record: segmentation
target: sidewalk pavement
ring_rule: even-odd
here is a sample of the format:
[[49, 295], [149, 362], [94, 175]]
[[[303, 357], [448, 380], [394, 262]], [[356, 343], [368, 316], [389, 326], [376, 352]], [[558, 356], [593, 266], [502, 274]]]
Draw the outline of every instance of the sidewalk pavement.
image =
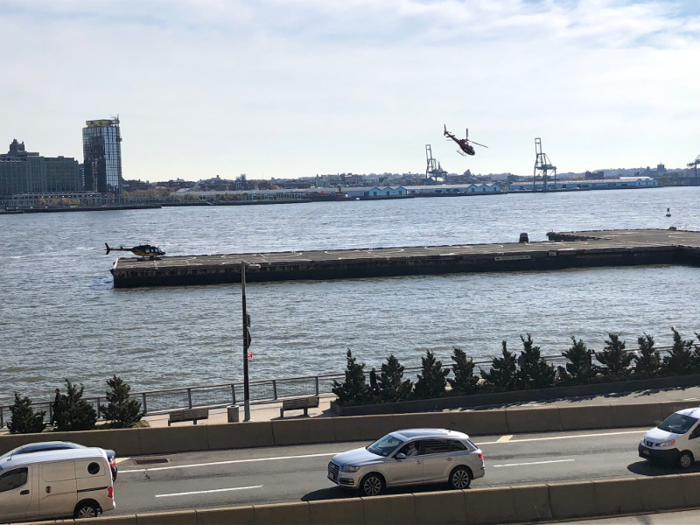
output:
[[[458, 410], [482, 410], [506, 408], [564, 407], [575, 406], [589, 406], [613, 404], [618, 405], [657, 402], [680, 401], [697, 401], [700, 407], [700, 385], [695, 387], [673, 388], [646, 390], [627, 393], [599, 395], [520, 403], [501, 404], [492, 406], [472, 407]], [[281, 401], [276, 403], [256, 404], [251, 405], [251, 421], [264, 421], [284, 419], [302, 419], [306, 418], [302, 410], [287, 411], [282, 419], [280, 415]], [[335, 399], [335, 395], [331, 394], [320, 395], [319, 407], [308, 409], [308, 417], [330, 417], [334, 415], [330, 409], [330, 402]], [[228, 422], [226, 408], [210, 409], [209, 419], [198, 421], [198, 424], [220, 424]], [[168, 426], [168, 414], [154, 414], [143, 418], [153, 427], [159, 427]], [[172, 426], [181, 426], [192, 425], [192, 422], [172, 423]], [[241, 422], [244, 418], [243, 407], [241, 404], [239, 414]]]
[[[250, 408], [251, 416], [251, 421], [269, 421], [275, 419], [282, 419], [280, 416], [280, 409], [283, 402], [275, 402], [276, 403], [251, 404]], [[319, 396], [319, 407], [308, 409], [308, 417], [325, 417], [334, 416], [330, 409], [330, 403], [337, 397], [333, 394], [326, 394]], [[228, 423], [228, 418], [227, 409], [225, 408], [213, 408], [209, 410], [209, 419], [197, 421], [197, 425]], [[147, 421], [151, 427], [167, 427], [169, 417], [167, 413], [147, 415], [143, 419]], [[304, 413], [302, 409], [285, 412], [284, 419], [303, 419], [307, 417]], [[239, 405], [239, 415], [240, 421], [244, 421], [244, 409], [243, 404]], [[185, 426], [192, 425], [191, 421], [172, 423], [171, 426]]]
[[[465, 408], [456, 410], [484, 410], [506, 408], [564, 407], [571, 406], [588, 406], [612, 404], [620, 405], [641, 403], [677, 401], [697, 401], [700, 407], [700, 385], [695, 387], [671, 388], [637, 391], [629, 393], [611, 394], [558, 399], [521, 403], [514, 403]], [[284, 419], [303, 419], [307, 417], [303, 414], [303, 410], [286, 411], [283, 419], [280, 415], [281, 402], [255, 404], [251, 404], [251, 421], [266, 421]], [[330, 409], [330, 402], [336, 398], [334, 394], [321, 394], [319, 401], [319, 407], [308, 409], [308, 417], [330, 417], [334, 416]], [[210, 408], [209, 419], [198, 421], [198, 425], [215, 424], [223, 424], [228, 422], [227, 408]], [[168, 427], [168, 413], [163, 413], [146, 415], [143, 419], [152, 427]], [[172, 427], [193, 425], [191, 421], [172, 423]], [[244, 417], [243, 406], [240, 404], [239, 417], [242, 422]], [[8, 429], [5, 427], [0, 430], [0, 435], [8, 434]]]

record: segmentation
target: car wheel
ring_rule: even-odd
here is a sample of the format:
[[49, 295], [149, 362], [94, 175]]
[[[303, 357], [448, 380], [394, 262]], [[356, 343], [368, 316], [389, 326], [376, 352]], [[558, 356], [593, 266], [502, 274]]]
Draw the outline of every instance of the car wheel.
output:
[[687, 469], [691, 467], [694, 462], [694, 458], [691, 452], [687, 451], [683, 451], [678, 460], [679, 467], [683, 469]]
[[94, 518], [98, 516], [99, 508], [97, 504], [93, 502], [85, 501], [87, 502], [82, 502], [77, 505], [74, 512], [74, 519]]
[[449, 484], [451, 488], [460, 490], [469, 488], [472, 479], [472, 475], [468, 468], [461, 466], [454, 469], [451, 473], [449, 479]]
[[365, 476], [362, 480], [360, 484], [360, 492], [362, 496], [375, 496], [381, 494], [385, 488], [385, 484], [383, 478], [377, 474], [372, 473]]

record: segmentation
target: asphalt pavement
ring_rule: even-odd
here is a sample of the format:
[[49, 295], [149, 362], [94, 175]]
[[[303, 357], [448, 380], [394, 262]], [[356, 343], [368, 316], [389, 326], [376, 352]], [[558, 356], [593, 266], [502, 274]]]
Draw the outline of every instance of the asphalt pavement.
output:
[[[344, 443], [189, 453], [137, 458], [121, 458], [119, 477], [114, 488], [118, 514], [188, 509], [357, 497], [356, 493], [338, 488], [326, 479], [327, 465], [334, 454], [367, 445], [367, 442]], [[654, 467], [637, 456], [637, 444], [647, 428], [481, 437], [475, 440], [485, 453], [486, 477], [473, 481], [472, 488], [544, 483], [582, 481], [640, 476], [661, 476], [680, 472], [673, 468]], [[446, 484], [427, 487], [409, 487], [390, 489], [388, 493], [407, 493], [447, 489]], [[168, 461], [164, 463], [137, 464], [144, 459]], [[700, 471], [699, 465], [691, 471]]]

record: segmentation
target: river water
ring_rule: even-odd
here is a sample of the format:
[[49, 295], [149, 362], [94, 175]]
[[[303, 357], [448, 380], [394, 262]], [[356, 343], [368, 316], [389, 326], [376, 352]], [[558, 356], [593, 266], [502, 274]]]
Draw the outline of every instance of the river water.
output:
[[[114, 290], [109, 270], [115, 257], [104, 253], [104, 244], [130, 246], [149, 241], [172, 255], [399, 246], [516, 242], [521, 232], [528, 232], [531, 241], [545, 240], [547, 231], [673, 227], [700, 231], [700, 187], [551, 194], [513, 194], [492, 196], [231, 207], [204, 207], [0, 216], [0, 404], [9, 404], [15, 390], [37, 401], [49, 401], [65, 377], [85, 384], [86, 394], [101, 394], [111, 374], [121, 375], [136, 390], [225, 382], [241, 379], [241, 298], [240, 285]], [[697, 304], [699, 268], [659, 266], [640, 268], [612, 268], [535, 273], [447, 275], [320, 282], [259, 283], [247, 285], [248, 310], [252, 317], [251, 380], [343, 371], [348, 347], [370, 366], [379, 366], [391, 352], [406, 366], [418, 365], [426, 349], [432, 349], [447, 364], [453, 346], [461, 347], [476, 358], [487, 358], [499, 352], [502, 339], [518, 350], [520, 334], [531, 333], [546, 355], [563, 351], [573, 334], [598, 349], [609, 332], [620, 332], [632, 347], [643, 332], [656, 336], [659, 344], [670, 345], [672, 325], [689, 338], [700, 329]], [[673, 217], [664, 217], [669, 206]]]

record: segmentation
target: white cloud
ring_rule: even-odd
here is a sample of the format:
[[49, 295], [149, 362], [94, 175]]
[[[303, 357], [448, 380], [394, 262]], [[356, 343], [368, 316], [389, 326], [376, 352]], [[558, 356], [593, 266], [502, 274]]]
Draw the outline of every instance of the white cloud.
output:
[[[681, 166], [698, 155], [699, 73], [696, 64], [700, 50], [698, 9], [688, 2], [598, 0], [575, 2], [476, 1], [356, 0], [307, 0], [127, 2], [59, 1], [33, 3], [0, 1], [0, 44], [5, 51], [0, 93], [4, 108], [0, 126], [0, 145], [16, 137], [44, 154], [81, 156], [80, 130], [85, 120], [121, 113], [125, 177], [154, 180], [247, 174], [251, 177], [298, 176], [340, 172], [424, 171], [424, 144], [432, 143], [434, 152], [448, 171], [529, 173], [534, 162], [533, 137], [542, 137], [545, 150], [561, 171], [655, 164]], [[465, 160], [440, 136], [443, 122], [457, 132], [468, 126], [472, 138], [491, 147]]]

